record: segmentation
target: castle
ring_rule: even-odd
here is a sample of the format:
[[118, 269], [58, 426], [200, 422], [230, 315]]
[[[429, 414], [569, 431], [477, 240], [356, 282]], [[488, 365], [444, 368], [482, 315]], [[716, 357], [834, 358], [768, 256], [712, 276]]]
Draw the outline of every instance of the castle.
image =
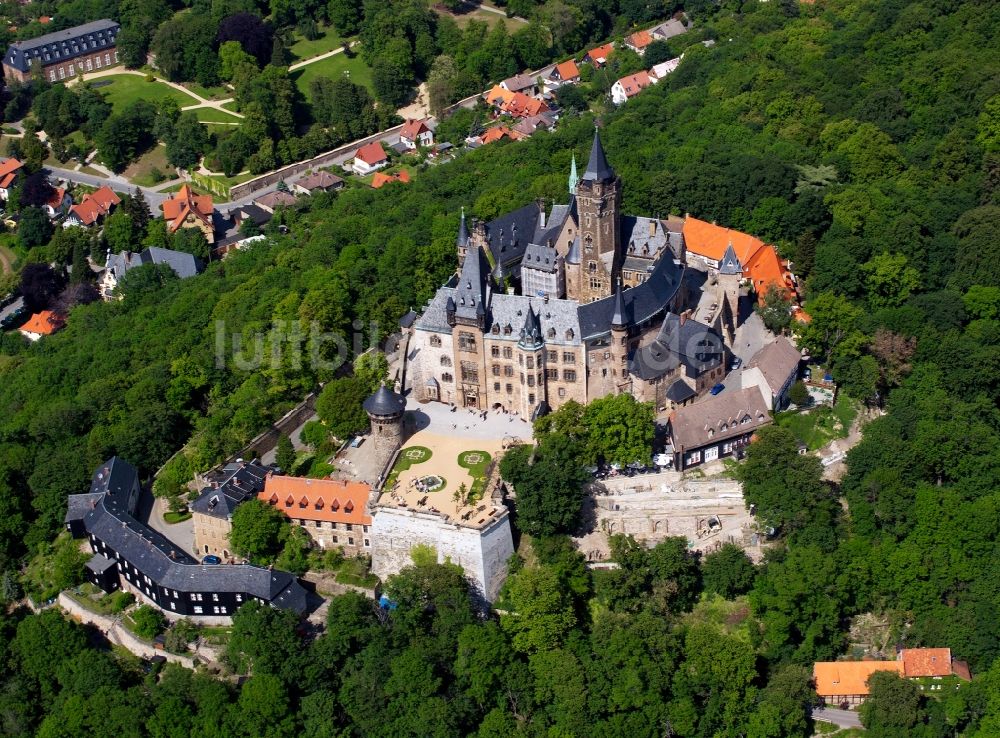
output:
[[738, 320], [740, 278], [721, 268], [712, 283], [718, 295], [711, 325], [690, 317], [700, 295], [700, 284], [689, 278], [682, 220], [621, 215], [622, 184], [606, 157], [599, 135], [596, 131], [586, 169], [579, 177], [574, 159], [569, 178], [569, 203], [554, 205], [546, 215], [544, 203], [533, 203], [488, 222], [473, 221], [469, 230], [463, 211], [457, 242], [459, 270], [436, 294], [413, 325], [407, 383], [419, 400], [445, 402], [478, 410], [501, 409], [532, 419], [573, 399], [581, 403], [623, 391], [664, 411], [688, 404], [725, 376], [726, 350], [723, 335], [731, 342]]

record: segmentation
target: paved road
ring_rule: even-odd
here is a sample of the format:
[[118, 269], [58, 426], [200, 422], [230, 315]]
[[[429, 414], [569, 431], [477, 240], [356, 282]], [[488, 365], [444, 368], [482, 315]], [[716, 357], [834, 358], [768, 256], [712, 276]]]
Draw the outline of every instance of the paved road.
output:
[[859, 713], [848, 710], [843, 710], [831, 708], [818, 708], [812, 710], [811, 714], [814, 720], [820, 720], [832, 723], [842, 728], [862, 728]]
[[[95, 187], [106, 185], [116, 192], [123, 194], [128, 194], [134, 191], [136, 186], [124, 178], [118, 177], [109, 178], [62, 168], [47, 166], [46, 169], [51, 177], [67, 180], [74, 183]], [[139, 187], [149, 203], [151, 209], [155, 214], [159, 209], [160, 204], [169, 196], [145, 187]]]

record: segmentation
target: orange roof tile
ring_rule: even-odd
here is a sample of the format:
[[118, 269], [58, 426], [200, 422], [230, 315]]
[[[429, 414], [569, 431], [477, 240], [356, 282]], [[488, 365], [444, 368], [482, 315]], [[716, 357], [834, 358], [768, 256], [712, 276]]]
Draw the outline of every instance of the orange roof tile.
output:
[[105, 213], [97, 202], [88, 195], [82, 202], [71, 206], [70, 213], [74, 215], [85, 225], [91, 225], [95, 223], [99, 217]]
[[400, 133], [401, 138], [406, 138], [410, 140], [415, 140], [417, 136], [426, 131], [430, 130], [423, 119], [408, 119], [404, 125]]
[[388, 157], [383, 148], [380, 141], [374, 141], [359, 148], [355, 154], [355, 158], [365, 162], [368, 166], [372, 166], [381, 162], [386, 161]]
[[488, 104], [499, 106], [508, 103], [514, 97], [514, 93], [498, 85], [493, 85], [495, 86], [484, 94], [484, 98]]
[[23, 163], [15, 158], [8, 158], [0, 164], [0, 176], [4, 176], [10, 174], [15, 173], [23, 167]]
[[88, 196], [94, 199], [105, 212], [109, 212], [112, 206], [117, 206], [121, 201], [120, 197], [109, 186], [105, 185], [99, 188]]
[[168, 230], [172, 233], [181, 228], [189, 214], [211, 227], [212, 221], [212, 215], [214, 207], [212, 197], [208, 195], [196, 195], [189, 185], [184, 184], [178, 192], [163, 202], [161, 206], [164, 214], [164, 219], [168, 221]]
[[258, 499], [285, 513], [288, 517], [301, 520], [371, 525], [371, 517], [365, 511], [371, 489], [368, 484], [326, 479], [312, 479], [284, 476], [270, 476], [266, 479], [264, 490], [258, 494]]
[[899, 656], [903, 664], [904, 674], [907, 678], [920, 677], [934, 677], [947, 676], [952, 673], [952, 661], [950, 648], [914, 648], [901, 650]]
[[32, 333], [42, 335], [49, 335], [61, 329], [65, 324], [65, 319], [59, 314], [48, 310], [44, 310], [31, 316], [26, 323], [21, 326], [20, 331], [24, 333]]
[[866, 695], [870, 692], [867, 682], [872, 674], [881, 671], [888, 671], [903, 675], [903, 663], [899, 661], [837, 661], [833, 662], [815, 662], [813, 676], [817, 694], [822, 697], [836, 697], [856, 695]]
[[595, 48], [587, 52], [586, 57], [595, 62], [600, 64], [604, 63], [614, 50], [614, 43], [609, 43]]
[[632, 34], [626, 38], [626, 43], [637, 49], [643, 49], [651, 43], [653, 39], [649, 32], [644, 30], [640, 30]]
[[52, 195], [46, 203], [50, 207], [57, 210], [61, 205], [67, 191], [63, 188], [54, 188]]
[[796, 296], [794, 281], [791, 274], [782, 262], [773, 246], [765, 245], [753, 254], [748, 262], [744, 263], [743, 273], [745, 277], [751, 280], [759, 301], [763, 302], [765, 296], [772, 284], [785, 292], [786, 298], [794, 300]]
[[574, 59], [571, 59], [556, 65], [556, 70], [560, 79], [564, 81], [576, 79], [579, 77], [579, 69]]
[[715, 261], [721, 260], [728, 246], [731, 242], [737, 256], [745, 268], [753, 255], [765, 245], [761, 240], [749, 235], [688, 216], [684, 223], [683, 232], [686, 248], [690, 252]]
[[621, 84], [627, 97], [632, 97], [640, 92], [644, 89], [654, 84], [654, 81], [647, 71], [641, 71], [634, 74], [619, 79], [617, 83]]
[[511, 132], [509, 128], [505, 126], [494, 126], [496, 127], [489, 128], [480, 138], [482, 144], [485, 145], [501, 139], [505, 137], [511, 138]]
[[513, 95], [511, 99], [502, 106], [504, 111], [512, 116], [521, 118], [539, 114], [549, 110], [548, 106], [542, 101], [519, 92]]
[[397, 174], [386, 174], [382, 172], [377, 172], [373, 178], [370, 186], [375, 189], [379, 189], [383, 186], [391, 182], [410, 183], [410, 178], [409, 174], [406, 170], [402, 170]]

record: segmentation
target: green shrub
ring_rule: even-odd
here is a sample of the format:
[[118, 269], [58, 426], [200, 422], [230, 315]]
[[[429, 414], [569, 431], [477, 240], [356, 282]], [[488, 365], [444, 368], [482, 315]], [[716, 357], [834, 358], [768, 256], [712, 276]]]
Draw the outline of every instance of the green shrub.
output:
[[115, 614], [120, 613], [135, 602], [135, 598], [133, 594], [119, 590], [107, 596], [108, 604], [111, 612]]
[[136, 610], [131, 616], [134, 627], [135, 634], [148, 640], [152, 640], [163, 631], [166, 625], [166, 617], [156, 608], [149, 605], [143, 605]]

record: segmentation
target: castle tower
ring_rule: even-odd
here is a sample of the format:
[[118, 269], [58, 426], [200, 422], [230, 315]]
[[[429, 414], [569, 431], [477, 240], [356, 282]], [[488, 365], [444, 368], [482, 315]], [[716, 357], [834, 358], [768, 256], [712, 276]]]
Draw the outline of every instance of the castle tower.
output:
[[620, 279], [616, 284], [614, 295], [614, 306], [611, 321], [611, 355], [612, 359], [611, 374], [616, 387], [620, 387], [625, 380], [627, 358], [629, 350], [629, 328], [631, 323], [629, 319], [623, 291]]
[[524, 418], [533, 418], [539, 407], [546, 402], [545, 363], [544, 341], [539, 315], [529, 303], [529, 309], [520, 333], [518, 344], [521, 362], [524, 368], [522, 377], [526, 384], [521, 389], [522, 406], [521, 411]]
[[404, 438], [404, 421], [405, 399], [399, 394], [387, 388], [384, 384], [364, 401], [363, 407], [368, 415], [371, 425], [371, 444], [375, 454], [386, 463], [402, 445]]
[[575, 194], [576, 188], [579, 181], [576, 162], [574, 153], [572, 156], [571, 169], [568, 181], [568, 190], [571, 195]]
[[463, 206], [461, 213], [460, 225], [456, 241], [456, 246], [458, 258], [459, 270], [462, 268], [467, 251], [470, 239], [468, 228], [467, 228], [465, 215]]
[[582, 246], [581, 260], [582, 264], [581, 289], [578, 298], [581, 302], [588, 302], [609, 296], [617, 281], [623, 256], [620, 246], [620, 220], [621, 182], [607, 161], [599, 135], [596, 130], [587, 167], [575, 190], [579, 222], [579, 230]]
[[739, 307], [740, 287], [743, 277], [743, 267], [730, 242], [720, 262], [717, 276], [719, 295], [719, 303], [722, 307], [718, 327], [727, 337], [732, 343], [736, 328], [739, 324]]

